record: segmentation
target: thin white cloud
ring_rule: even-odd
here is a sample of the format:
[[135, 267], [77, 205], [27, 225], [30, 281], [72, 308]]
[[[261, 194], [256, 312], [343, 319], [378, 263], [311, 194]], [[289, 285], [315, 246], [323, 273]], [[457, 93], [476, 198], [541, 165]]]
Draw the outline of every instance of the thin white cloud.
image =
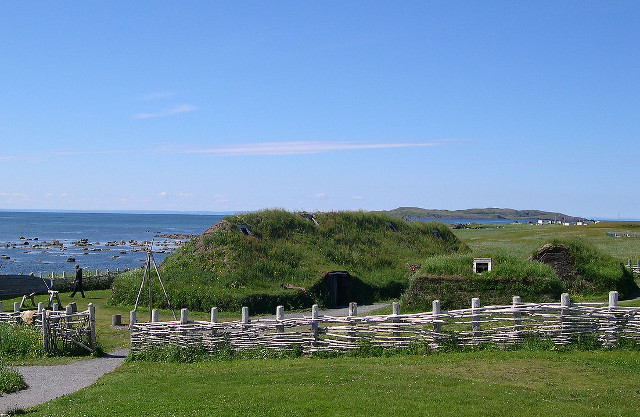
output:
[[138, 100], [146, 101], [164, 99], [175, 97], [178, 93], [171, 91], [157, 91], [159, 92], [154, 92], [147, 94], [138, 97]]
[[48, 192], [44, 194], [44, 196], [46, 199], [55, 198], [66, 198], [68, 197], [68, 193], [54, 193]]
[[96, 151], [98, 150], [92, 151], [86, 151], [56, 151], [51, 153], [52, 156], [65, 156], [88, 155], [98, 155], [119, 154], [131, 153], [134, 151], [126, 150], [110, 150]]
[[322, 192], [321, 192], [314, 194], [312, 198], [315, 199], [326, 199], [327, 197], [326, 193]]
[[356, 150], [379, 149], [410, 148], [428, 147], [441, 145], [444, 142], [392, 143], [368, 143], [344, 142], [300, 141], [292, 141], [288, 142], [272, 142], [254, 143], [224, 146], [209, 148], [184, 148], [173, 151], [177, 153], [206, 154], [221, 156], [260, 155], [282, 155], [315, 154], [337, 151]]
[[164, 111], [153, 113], [139, 113], [134, 116], [134, 119], [145, 119], [165, 117], [179, 114], [191, 112], [197, 110], [195, 106], [187, 104], [178, 105]]
[[0, 161], [36, 161], [37, 159], [38, 158], [31, 155], [29, 156], [0, 156]]
[[152, 149], [133, 148], [127, 149], [96, 150], [84, 149], [69, 151], [63, 150], [43, 153], [38, 155], [31, 155], [27, 157], [6, 155], [0, 156], [0, 160], [37, 161], [43, 158], [89, 155], [132, 154], [144, 153], [149, 154], [199, 154], [215, 156], [268, 156], [314, 154], [354, 150], [416, 148], [438, 146], [452, 141], [450, 140], [440, 140], [442, 141], [405, 143], [391, 143], [330, 142], [316, 141], [263, 142], [232, 145], [223, 145], [215, 147], [175, 146], [168, 144], [158, 144]]

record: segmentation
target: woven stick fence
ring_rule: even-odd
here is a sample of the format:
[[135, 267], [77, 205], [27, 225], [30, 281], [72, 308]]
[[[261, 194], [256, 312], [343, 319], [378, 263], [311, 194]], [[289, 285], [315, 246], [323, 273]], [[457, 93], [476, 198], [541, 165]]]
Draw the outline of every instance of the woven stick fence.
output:
[[41, 330], [43, 349], [47, 352], [57, 349], [63, 349], [72, 344], [80, 347], [89, 351], [94, 351], [96, 344], [95, 321], [95, 307], [90, 302], [86, 311], [77, 312], [74, 304], [69, 304], [64, 311], [58, 310], [55, 303], [53, 310], [45, 310], [42, 302], [38, 303], [38, 310], [21, 310], [18, 302], [13, 303], [13, 311], [4, 312], [2, 303], [0, 300], [0, 322], [12, 325], [32, 325]]
[[275, 318], [261, 318], [250, 321], [247, 307], [243, 308], [242, 321], [217, 322], [217, 308], [212, 308], [211, 321], [188, 321], [186, 308], [182, 310], [180, 321], [136, 323], [135, 311], [131, 311], [131, 350], [140, 351], [148, 348], [172, 345], [183, 347], [202, 347], [213, 353], [225, 344], [235, 350], [261, 348], [286, 350], [296, 348], [306, 354], [325, 351], [346, 351], [366, 345], [388, 348], [402, 348], [417, 343], [426, 344], [434, 350], [452, 342], [462, 347], [489, 343], [504, 344], [518, 344], [528, 337], [544, 337], [559, 345], [567, 344], [580, 335], [595, 337], [604, 347], [613, 345], [623, 338], [640, 340], [640, 308], [619, 307], [617, 292], [610, 292], [608, 305], [601, 303], [571, 304], [568, 294], [563, 294], [560, 303], [522, 303], [519, 297], [514, 297], [512, 305], [480, 306], [480, 299], [474, 298], [470, 309], [440, 311], [440, 301], [434, 301], [432, 312], [400, 315], [398, 303], [393, 304], [394, 315], [357, 316], [357, 305], [351, 303], [349, 316], [337, 317], [318, 314], [318, 306], [314, 305], [310, 315], [299, 318], [285, 318], [282, 306], [278, 307]]

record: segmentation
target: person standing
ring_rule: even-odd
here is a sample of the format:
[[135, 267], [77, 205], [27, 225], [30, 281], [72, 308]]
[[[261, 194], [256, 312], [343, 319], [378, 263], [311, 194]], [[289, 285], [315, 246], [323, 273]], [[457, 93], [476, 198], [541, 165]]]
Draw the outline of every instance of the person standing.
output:
[[78, 290], [82, 295], [82, 298], [86, 298], [83, 289], [83, 283], [82, 278], [83, 272], [82, 267], [81, 269], [77, 263], [75, 266], [76, 269], [76, 273], [74, 283], [74, 289], [70, 296], [72, 299]]

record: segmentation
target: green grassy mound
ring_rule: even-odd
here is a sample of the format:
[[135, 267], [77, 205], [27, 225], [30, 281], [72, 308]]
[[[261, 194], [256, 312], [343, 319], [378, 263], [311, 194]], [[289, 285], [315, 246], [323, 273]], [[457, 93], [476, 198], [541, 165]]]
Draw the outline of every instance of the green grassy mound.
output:
[[410, 311], [427, 311], [431, 309], [433, 300], [439, 299], [443, 309], [469, 308], [472, 297], [480, 297], [482, 305], [511, 303], [513, 295], [519, 295], [524, 302], [542, 302], [557, 301], [562, 292], [589, 297], [602, 295], [612, 290], [618, 291], [621, 298], [626, 298], [638, 290], [631, 271], [625, 268], [614, 258], [599, 251], [593, 246], [581, 240], [573, 240], [565, 241], [555, 240], [551, 243], [545, 245], [527, 260], [503, 254], [485, 256], [493, 258], [493, 267], [491, 271], [475, 274], [472, 269], [473, 255], [448, 255], [431, 257], [425, 260], [410, 281], [410, 285], [404, 297], [404, 303]]
[[[349, 283], [355, 301], [361, 303], [397, 297], [408, 287], [409, 267], [428, 257], [459, 252], [468, 250], [443, 223], [435, 222], [406, 222], [380, 213], [347, 212], [315, 213], [312, 219], [282, 210], [268, 210], [259, 212], [228, 217], [168, 257], [161, 266], [161, 274], [173, 306], [205, 311], [214, 306], [224, 310], [235, 310], [247, 305], [253, 313], [273, 313], [277, 305], [284, 305], [286, 309], [305, 308], [314, 303], [327, 304], [327, 294], [321, 283], [326, 273], [332, 271], [347, 271], [355, 279]], [[141, 281], [141, 270], [119, 276], [114, 283], [112, 303], [134, 303]], [[156, 287], [154, 299], [159, 301], [158, 307], [167, 307], [161, 289]], [[146, 304], [146, 290], [141, 302]]]
[[493, 257], [493, 269], [476, 275], [473, 271], [473, 255], [453, 255], [451, 256], [438, 256], [425, 260], [412, 279], [403, 301], [407, 308], [413, 311], [429, 311], [433, 300], [440, 300], [442, 309], [470, 308], [472, 297], [480, 297], [482, 305], [511, 303], [513, 295], [520, 295], [525, 302], [545, 302], [557, 300], [564, 289], [562, 283], [550, 266], [537, 262], [520, 259], [503, 255]]
[[582, 240], [575, 239], [569, 240], [556, 240], [551, 242], [532, 255], [530, 259], [537, 259], [544, 262], [544, 251], [550, 251], [560, 253], [565, 253], [567, 258], [564, 262], [557, 257], [549, 262], [553, 266], [561, 280], [567, 292], [588, 295], [599, 295], [612, 290], [618, 291], [621, 298], [625, 298], [637, 291], [638, 287], [634, 280], [633, 273], [627, 269], [615, 258], [600, 251], [594, 246]]

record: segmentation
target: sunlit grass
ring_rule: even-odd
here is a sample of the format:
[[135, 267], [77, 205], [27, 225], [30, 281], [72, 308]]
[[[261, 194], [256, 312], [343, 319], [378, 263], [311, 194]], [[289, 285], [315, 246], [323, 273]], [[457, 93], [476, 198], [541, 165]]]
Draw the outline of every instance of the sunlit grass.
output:
[[379, 416], [399, 415], [408, 416], [494, 416], [517, 415], [554, 416], [560, 415], [617, 416], [633, 416], [637, 411], [637, 387], [640, 382], [640, 353], [635, 351], [568, 352], [564, 353], [519, 351], [515, 352], [486, 351], [482, 352], [377, 358], [364, 358], [240, 360], [186, 364], [135, 362], [126, 364], [91, 387], [35, 408], [29, 415], [38, 416], [65, 416], [92, 415], [97, 409], [103, 415], [189, 416], [204, 415], [229, 416], [245, 415], [260, 416], [333, 416], [356, 415]]

